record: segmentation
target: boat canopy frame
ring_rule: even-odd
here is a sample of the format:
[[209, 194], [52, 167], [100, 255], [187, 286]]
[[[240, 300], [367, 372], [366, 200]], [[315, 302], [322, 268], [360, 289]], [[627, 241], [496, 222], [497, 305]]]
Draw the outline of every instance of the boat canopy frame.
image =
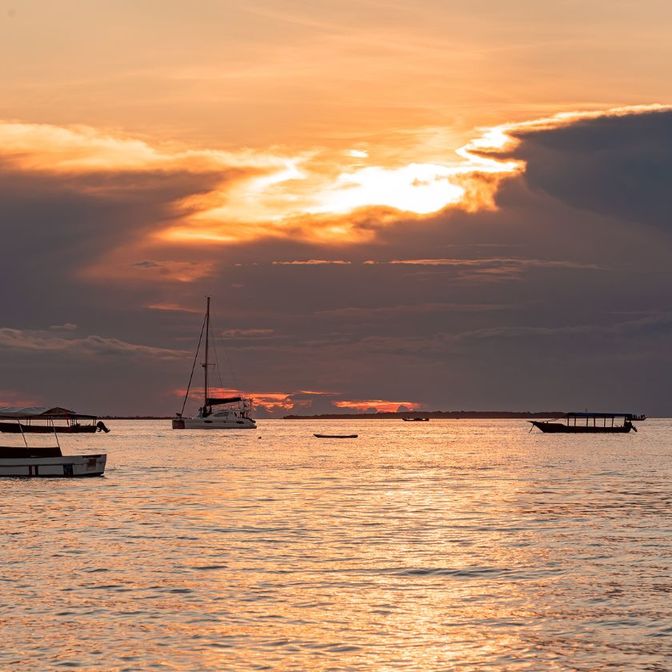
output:
[[81, 420], [97, 420], [98, 416], [89, 414], [82, 414], [60, 407], [54, 407], [39, 413], [24, 413], [19, 411], [13, 412], [0, 412], [0, 419], [15, 420], [66, 420], [70, 421]]
[[578, 420], [585, 420], [585, 425], [589, 427], [591, 419], [593, 426], [597, 426], [597, 421], [602, 419], [604, 428], [609, 420], [611, 421], [611, 427], [614, 427], [616, 419], [623, 418], [623, 425], [631, 424], [635, 420], [641, 420], [646, 416], [639, 416], [635, 414], [622, 412], [618, 413], [600, 412], [569, 412], [560, 418], [566, 420], [566, 424], [576, 426]]
[[569, 412], [561, 417], [570, 418], [596, 418], [600, 419], [605, 418], [609, 419], [612, 418], [618, 418], [622, 417], [631, 420], [635, 420], [641, 417], [643, 417], [633, 413], [616, 412]]

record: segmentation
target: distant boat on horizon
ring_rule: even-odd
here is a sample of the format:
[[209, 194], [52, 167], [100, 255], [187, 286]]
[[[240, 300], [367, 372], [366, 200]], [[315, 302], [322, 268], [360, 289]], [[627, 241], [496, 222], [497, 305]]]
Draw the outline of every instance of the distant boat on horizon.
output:
[[[533, 420], [528, 422], [544, 433], [627, 433], [638, 430], [632, 422], [636, 421], [642, 421], [646, 419], [646, 415], [642, 414], [622, 413], [602, 413], [580, 412], [570, 412], [561, 417], [566, 422], [541, 421]], [[622, 418], [622, 422], [617, 424], [616, 420]]]
[[[211, 366], [209, 359], [210, 323], [210, 297], [206, 297], [206, 310], [187, 388], [181, 411], [172, 420], [172, 429], [256, 429], [256, 421], [249, 416], [252, 409], [252, 402], [249, 398], [238, 396], [222, 398], [209, 396], [209, 366]], [[195, 368], [204, 334], [205, 335], [204, 354], [204, 361], [201, 365], [204, 370], [204, 392], [203, 403], [195, 417], [184, 417], [183, 413], [188, 399]]]
[[428, 417], [423, 417], [403, 417], [402, 420], [406, 422], [427, 422], [431, 419]]

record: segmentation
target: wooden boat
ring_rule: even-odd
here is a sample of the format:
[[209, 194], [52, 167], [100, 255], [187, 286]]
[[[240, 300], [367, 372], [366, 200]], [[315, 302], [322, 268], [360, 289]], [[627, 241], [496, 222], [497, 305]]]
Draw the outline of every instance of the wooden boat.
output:
[[0, 477], [79, 477], [102, 476], [104, 472], [106, 463], [106, 454], [94, 454], [67, 456], [63, 455], [55, 433], [57, 445], [44, 447], [28, 445], [24, 437], [24, 446], [0, 446]]
[[39, 413], [24, 413], [20, 411], [8, 413], [0, 413], [0, 428], [0, 432], [7, 433], [37, 433], [41, 434], [66, 433], [87, 433], [106, 432], [110, 431], [102, 421], [98, 420], [97, 416], [81, 414], [59, 407], [54, 407]]
[[403, 417], [402, 420], [408, 422], [412, 422], [410, 421], [417, 422], [427, 422], [431, 419], [427, 417]]
[[[256, 421], [250, 417], [252, 406], [252, 400], [241, 396], [221, 398], [209, 396], [209, 369], [212, 365], [209, 360], [210, 320], [210, 297], [206, 297], [206, 310], [187, 388], [181, 409], [172, 420], [172, 429], [256, 429]], [[184, 417], [184, 411], [189, 395], [194, 372], [202, 340], [205, 335], [204, 354], [205, 360], [202, 366], [204, 370], [204, 393], [203, 404], [199, 409], [197, 415], [193, 417]]]
[[[622, 434], [637, 430], [632, 421], [641, 421], [646, 419], [646, 415], [637, 415], [630, 413], [594, 413], [584, 412], [580, 413], [570, 412], [559, 418], [565, 422], [541, 421], [529, 421], [533, 426], [538, 428], [544, 433], [575, 433]], [[621, 423], [616, 421], [622, 419]]]
[[314, 437], [318, 438], [341, 439], [349, 439], [358, 438], [358, 434], [343, 435], [333, 434], [322, 434], [314, 433]]

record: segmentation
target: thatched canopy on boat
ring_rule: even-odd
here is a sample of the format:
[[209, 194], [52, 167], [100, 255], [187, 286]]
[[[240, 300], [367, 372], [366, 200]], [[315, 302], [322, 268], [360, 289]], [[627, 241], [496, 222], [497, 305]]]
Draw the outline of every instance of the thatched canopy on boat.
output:
[[54, 420], [58, 419], [73, 420], [77, 420], [81, 419], [88, 420], [95, 420], [98, 416], [86, 414], [81, 414], [71, 410], [61, 407], [53, 407], [46, 409], [37, 408], [21, 409], [0, 409], [0, 418], [10, 418], [20, 420]]

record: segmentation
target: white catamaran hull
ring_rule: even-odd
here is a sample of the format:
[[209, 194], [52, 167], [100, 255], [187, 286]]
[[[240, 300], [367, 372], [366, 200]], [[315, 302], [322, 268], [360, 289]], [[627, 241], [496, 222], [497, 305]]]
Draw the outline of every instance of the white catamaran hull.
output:
[[16, 458], [0, 458], [0, 477], [76, 477], [99, 476], [103, 475], [106, 462], [106, 454], [52, 457]]
[[173, 429], [197, 429], [201, 430], [220, 429], [256, 429], [256, 422], [250, 418], [225, 419], [213, 417], [207, 418], [177, 418], [173, 419]]
[[[227, 430], [256, 429], [256, 422], [249, 415], [252, 409], [252, 400], [244, 397], [238, 393], [234, 396], [210, 396], [212, 389], [209, 385], [209, 377], [208, 372], [210, 364], [209, 360], [210, 324], [210, 297], [206, 297], [206, 310], [189, 381], [181, 410], [172, 421], [172, 429], [177, 430], [187, 429], [198, 430]], [[205, 360], [202, 365], [204, 372], [203, 404], [195, 417], [184, 417], [183, 413], [188, 399], [192, 380], [203, 337], [205, 335], [205, 344], [204, 348]]]

